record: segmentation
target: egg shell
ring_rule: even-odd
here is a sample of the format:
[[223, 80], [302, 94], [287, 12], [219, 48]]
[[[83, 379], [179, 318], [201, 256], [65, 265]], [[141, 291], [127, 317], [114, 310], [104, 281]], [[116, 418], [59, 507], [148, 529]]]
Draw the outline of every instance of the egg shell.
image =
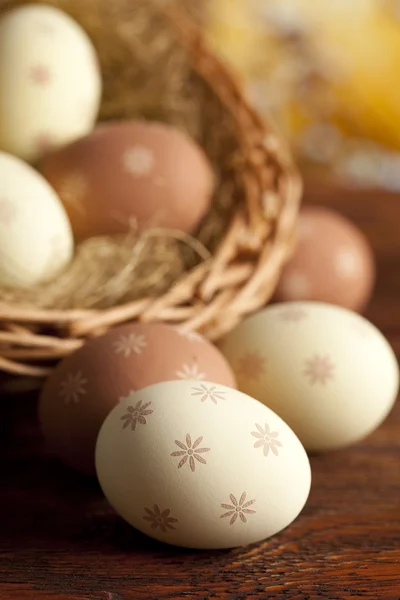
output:
[[96, 469], [101, 486], [108, 501], [123, 518], [140, 531], [160, 541], [189, 548], [210, 549], [230, 548], [256, 542], [273, 535], [285, 528], [298, 516], [308, 497], [311, 481], [310, 465], [304, 449], [295, 434], [277, 415], [257, 401], [233, 389], [207, 382], [176, 381], [153, 385], [126, 398], [108, 416], [100, 431], [96, 447]]
[[190, 233], [197, 227], [209, 208], [213, 189], [213, 176], [211, 167], [206, 156], [200, 147], [185, 134], [170, 126], [161, 123], [133, 121], [121, 121], [100, 124], [92, 134], [46, 157], [41, 166], [41, 171], [57, 191], [65, 205], [71, 220], [77, 238], [124, 233], [137, 224], [142, 228], [151, 227], [171, 228]]
[[301, 302], [274, 305], [245, 320], [218, 345], [237, 375], [239, 389], [255, 397], [280, 415], [296, 433], [306, 448], [311, 451], [322, 451], [345, 447], [365, 437], [379, 426], [393, 407], [399, 389], [399, 370], [395, 355], [388, 342], [376, 328], [364, 318], [343, 308], [321, 303]]
[[6, 12], [0, 19], [0, 149], [16, 155], [30, 162], [37, 162], [49, 149], [62, 146], [88, 133], [93, 129], [100, 105], [102, 85], [99, 64], [93, 44], [84, 30], [70, 16], [54, 7], [31, 3]]
[[100, 428], [109, 411], [122, 399], [132, 392], [157, 382], [176, 379], [209, 379], [217, 383], [236, 387], [236, 380], [228, 364], [217, 348], [200, 335], [182, 328], [154, 322], [153, 324], [131, 324], [115, 328], [102, 336], [91, 340], [59, 364], [44, 386], [39, 403], [39, 417], [42, 431], [54, 453], [72, 467], [90, 473], [94, 473], [94, 450], [96, 438]]
[[371, 297], [374, 286], [376, 272], [374, 255], [368, 240], [361, 230], [348, 220], [335, 211], [322, 207], [305, 206], [301, 209], [298, 224], [298, 237], [295, 252], [283, 272], [274, 298], [279, 301], [303, 301], [308, 300], [336, 304], [355, 311], [363, 311]]
[[73, 237], [71, 227], [64, 208], [56, 194], [44, 178], [31, 167], [16, 157], [0, 152], [0, 286], [7, 286], [25, 288], [50, 280], [61, 272], [69, 263], [73, 255]]

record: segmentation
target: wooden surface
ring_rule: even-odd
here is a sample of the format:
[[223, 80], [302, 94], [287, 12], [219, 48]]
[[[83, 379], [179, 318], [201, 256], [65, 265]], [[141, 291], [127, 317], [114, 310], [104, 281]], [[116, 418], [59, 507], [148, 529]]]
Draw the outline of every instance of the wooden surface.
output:
[[[95, 483], [84, 479], [53, 461], [47, 456], [34, 423], [34, 405], [31, 399], [1, 398], [1, 421], [0, 576], [0, 600], [109, 600], [222, 599], [226, 600], [277, 599], [297, 600], [400, 599], [400, 402], [383, 427], [366, 441], [346, 451], [312, 458], [313, 484], [309, 502], [298, 520], [284, 532], [260, 545], [230, 551], [208, 553], [179, 550], [155, 543], [132, 530], [108, 509]], [[375, 298], [368, 312], [369, 318], [380, 327], [400, 355], [400, 198], [376, 192], [362, 193], [336, 190], [313, 184], [307, 191], [308, 202], [322, 202], [336, 207], [359, 223], [371, 239], [378, 256], [379, 279]]]

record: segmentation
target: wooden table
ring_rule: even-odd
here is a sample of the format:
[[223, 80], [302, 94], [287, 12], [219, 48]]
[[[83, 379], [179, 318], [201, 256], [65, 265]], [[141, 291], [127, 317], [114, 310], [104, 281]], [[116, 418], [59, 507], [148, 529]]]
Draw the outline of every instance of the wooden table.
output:
[[[231, 551], [206, 553], [180, 550], [160, 545], [135, 532], [108, 509], [96, 484], [66, 469], [46, 455], [34, 422], [34, 405], [31, 398], [2, 398], [1, 409], [2, 443], [0, 518], [0, 600], [113, 600], [218, 599], [222, 600], [281, 599], [293, 600], [400, 599], [400, 403], [383, 426], [363, 443], [346, 451], [312, 458], [313, 484], [309, 502], [298, 520], [281, 534], [259, 545]], [[378, 256], [379, 278], [376, 295], [367, 316], [382, 329], [400, 355], [400, 198], [377, 192], [364, 193], [345, 191], [313, 184], [307, 191], [308, 202], [320, 202], [334, 206], [358, 222], [371, 239]]]

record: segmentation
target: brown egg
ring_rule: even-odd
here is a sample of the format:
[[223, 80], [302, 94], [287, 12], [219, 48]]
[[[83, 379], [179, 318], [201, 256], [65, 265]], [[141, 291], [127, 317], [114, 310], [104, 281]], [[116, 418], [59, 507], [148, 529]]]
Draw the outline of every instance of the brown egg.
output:
[[280, 301], [297, 301], [310, 300], [339, 305], [354, 311], [362, 311], [370, 300], [375, 280], [375, 263], [373, 253], [369, 243], [365, 236], [353, 223], [334, 211], [321, 207], [303, 207], [300, 211], [297, 246], [295, 253], [285, 268], [274, 298]]
[[127, 232], [132, 224], [137, 223], [140, 228], [157, 227], [176, 229], [190, 234], [196, 229], [209, 208], [213, 191], [214, 178], [211, 166], [204, 152], [191, 138], [172, 127], [161, 123], [133, 121], [120, 121], [100, 124], [93, 133], [47, 156], [41, 164], [40, 170], [57, 192], [66, 208], [76, 237], [81, 239], [101, 235], [109, 235]]
[[[94, 474], [94, 452], [97, 435], [104, 420], [117, 403], [132, 392], [159, 382], [182, 379], [214, 381], [218, 384], [236, 387], [235, 377], [227, 362], [218, 349], [200, 335], [181, 328], [162, 324], [132, 324], [113, 329], [103, 336], [90, 341], [73, 354], [62, 361], [46, 382], [39, 401], [39, 416], [42, 432], [56, 455], [73, 468]], [[146, 420], [146, 408], [142, 407], [140, 418]]]

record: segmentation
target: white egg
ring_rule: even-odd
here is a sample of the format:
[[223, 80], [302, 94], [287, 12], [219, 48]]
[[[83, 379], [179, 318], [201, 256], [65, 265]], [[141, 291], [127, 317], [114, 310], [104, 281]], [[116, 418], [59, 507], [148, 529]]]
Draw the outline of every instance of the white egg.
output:
[[95, 50], [88, 36], [81, 26], [65, 13], [51, 6], [29, 4], [6, 12], [0, 19], [0, 149], [31, 162], [38, 160], [49, 150], [71, 142], [89, 133], [93, 128], [99, 109], [102, 85]]
[[31, 167], [16, 157], [0, 152], [0, 286], [27, 287], [52, 279], [66, 267], [73, 255], [73, 239], [72, 230], [64, 208], [55, 192], [43, 177]]
[[273, 305], [246, 320], [220, 343], [220, 348], [230, 363], [237, 377], [240, 390], [255, 397], [280, 415], [294, 431], [308, 450], [323, 451], [347, 446], [365, 437], [378, 427], [390, 412], [397, 396], [399, 384], [399, 370], [395, 355], [386, 339], [374, 326], [361, 316], [342, 308], [320, 303], [304, 302]]
[[169, 544], [202, 549], [230, 548], [259, 541], [275, 534], [285, 528], [298, 516], [308, 497], [311, 480], [310, 466], [304, 448], [291, 430], [277, 415], [255, 400], [231, 388], [207, 382], [172, 381], [153, 385], [131, 395], [119, 403], [106, 419], [99, 434], [96, 449], [96, 469], [101, 486], [109, 502], [122, 517], [141, 532]]

